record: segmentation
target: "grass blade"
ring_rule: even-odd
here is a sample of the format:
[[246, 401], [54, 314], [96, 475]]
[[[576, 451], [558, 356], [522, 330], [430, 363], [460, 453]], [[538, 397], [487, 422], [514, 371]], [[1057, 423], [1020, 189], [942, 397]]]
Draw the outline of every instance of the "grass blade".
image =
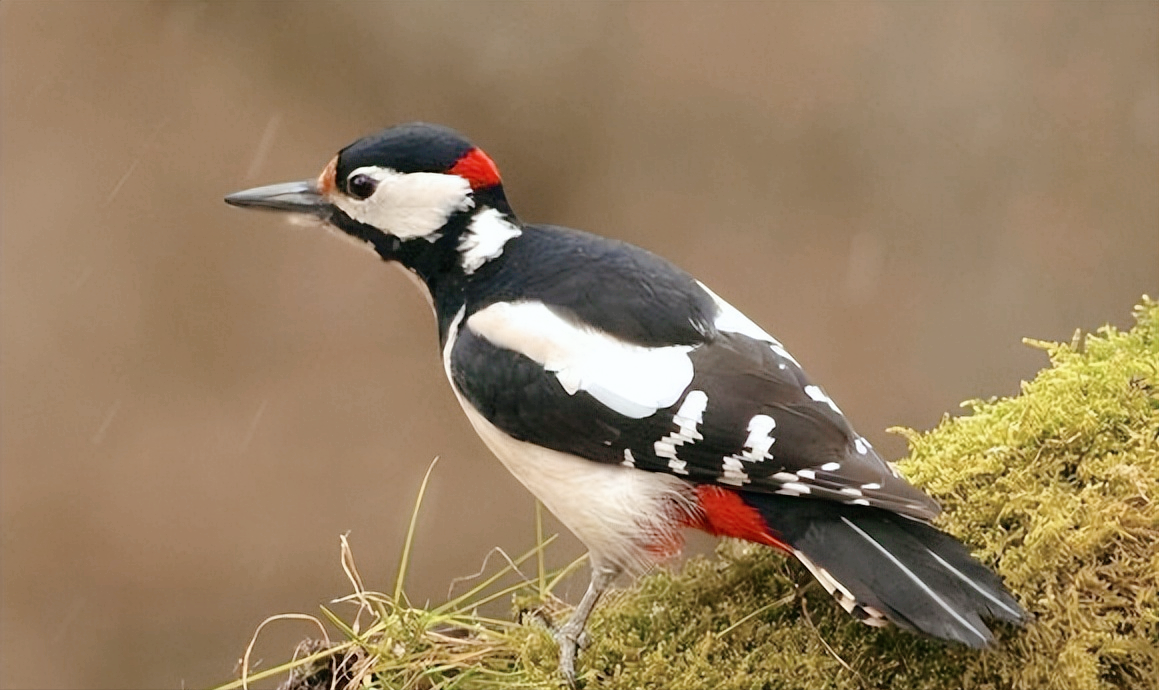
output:
[[395, 585], [393, 596], [395, 603], [400, 602], [402, 598], [405, 579], [409, 564], [409, 560], [419, 512], [428, 484], [431, 474], [439, 459], [435, 457], [430, 464], [422, 481], [410, 519]]

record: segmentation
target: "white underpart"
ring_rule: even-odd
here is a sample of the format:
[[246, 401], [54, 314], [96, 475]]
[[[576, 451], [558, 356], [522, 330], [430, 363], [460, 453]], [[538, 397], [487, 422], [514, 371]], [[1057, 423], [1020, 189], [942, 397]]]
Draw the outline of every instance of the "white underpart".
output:
[[[713, 325], [720, 331], [742, 334], [754, 339], [768, 343], [775, 354], [799, 367], [800, 365], [778, 340], [762, 329], [750, 319], [730, 304], [721, 298], [701, 282], [697, 281], [700, 286], [714, 301], [719, 311]], [[778, 367], [784, 369], [783, 364]]]
[[506, 242], [522, 234], [522, 230], [510, 222], [498, 210], [486, 208], [475, 215], [459, 242], [460, 264], [466, 274], [472, 274], [487, 262], [500, 256]]
[[367, 166], [353, 171], [351, 175], [364, 174], [379, 182], [375, 192], [364, 201], [336, 192], [330, 197], [334, 204], [353, 219], [403, 239], [421, 237], [432, 242], [440, 237], [438, 232], [453, 213], [470, 209], [474, 204], [469, 182], [461, 176], [426, 172], [402, 173], [386, 168]]
[[[627, 467], [595, 462], [514, 439], [492, 424], [458, 393], [451, 375], [451, 357], [464, 311], [460, 310], [451, 323], [443, 357], [445, 372], [460, 403], [473, 427], [485, 444], [514, 476], [591, 550], [593, 563], [619, 566], [634, 572], [642, 571], [663, 555], [652, 546], [678, 543], [681, 518], [695, 510], [694, 496], [690, 484], [672, 475], [640, 471]], [[625, 452], [625, 463], [632, 460], [630, 452]]]
[[622, 341], [606, 333], [570, 322], [540, 302], [496, 303], [477, 312], [467, 319], [467, 327], [497, 346], [521, 353], [555, 374], [563, 388], [571, 395], [584, 390], [612, 410], [631, 418], [643, 418], [672, 405], [681, 397], [693, 378], [693, 366], [689, 354], [692, 346], [643, 347]]
[[[744, 469], [743, 461], [752, 462], [762, 462], [773, 457], [769, 450], [776, 440], [770, 434], [776, 426], [775, 420], [767, 415], [755, 415], [750, 421], [747, 427], [749, 434], [744, 444], [744, 450], [738, 455], [724, 456], [722, 465], [723, 471], [719, 481], [726, 484], [741, 486], [752, 481]], [[790, 481], [797, 480], [797, 475], [787, 475]]]
[[637, 573], [644, 570], [663, 555], [650, 547], [679, 543], [680, 518], [696, 510], [691, 485], [676, 476], [658, 472], [645, 472], [619, 465], [599, 463], [511, 438], [489, 422], [467, 402], [460, 398], [463, 409], [479, 436], [510, 472], [558, 518], [591, 551], [593, 563], [616, 565]]
[[707, 407], [708, 397], [703, 391], [695, 390], [689, 392], [681, 406], [673, 417], [673, 423], [679, 427], [678, 431], [670, 433], [654, 444], [654, 452], [659, 457], [668, 459], [668, 467], [675, 473], [688, 475], [687, 462], [677, 458], [678, 447], [687, 443], [691, 443], [704, 438], [697, 430], [697, 425], [703, 422], [703, 414]]
[[836, 413], [842, 414], [841, 410], [834, 402], [819, 386], [813, 385], [807, 385], [804, 389], [805, 394], [815, 401], [825, 403]]

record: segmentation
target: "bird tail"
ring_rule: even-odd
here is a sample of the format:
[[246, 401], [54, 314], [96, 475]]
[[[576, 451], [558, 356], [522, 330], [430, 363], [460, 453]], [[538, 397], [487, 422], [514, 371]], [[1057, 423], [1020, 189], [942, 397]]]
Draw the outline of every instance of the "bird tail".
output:
[[795, 555], [848, 612], [869, 625], [882, 626], [887, 620], [909, 630], [979, 648], [991, 642], [994, 636], [981, 619], [988, 618], [1019, 624], [1027, 615], [993, 572], [975, 560], [961, 542], [925, 523], [878, 508], [838, 504], [825, 501], [765, 494], [743, 493], [743, 500], [759, 513], [768, 527]]

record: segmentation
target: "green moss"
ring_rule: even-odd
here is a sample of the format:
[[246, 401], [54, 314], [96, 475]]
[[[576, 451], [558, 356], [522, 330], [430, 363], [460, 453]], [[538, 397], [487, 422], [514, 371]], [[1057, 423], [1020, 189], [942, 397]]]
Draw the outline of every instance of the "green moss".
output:
[[[768, 549], [739, 542], [723, 542], [715, 559], [693, 558], [678, 574], [662, 571], [643, 578], [598, 607], [589, 628], [592, 645], [580, 655], [581, 685], [618, 690], [646, 688], [937, 689], [1085, 690], [1159, 687], [1159, 304], [1144, 297], [1131, 332], [1107, 328], [1069, 344], [1029, 343], [1046, 350], [1052, 363], [1014, 397], [970, 402], [971, 415], [945, 419], [931, 432], [903, 431], [913, 452], [901, 465], [906, 475], [944, 504], [938, 525], [968, 542], [984, 562], [996, 569], [1035, 619], [1024, 629], [998, 626], [998, 644], [982, 653], [929, 641], [892, 629], [874, 629], [857, 623], [816, 586], [803, 568]], [[558, 687], [555, 645], [545, 630], [526, 624], [475, 633], [489, 656], [429, 673], [411, 687]], [[369, 668], [357, 686], [396, 687], [399, 676]], [[538, 593], [527, 590], [516, 596], [518, 606], [527, 606]], [[425, 630], [409, 635], [432, 645]], [[409, 639], [397, 629], [386, 638]]]

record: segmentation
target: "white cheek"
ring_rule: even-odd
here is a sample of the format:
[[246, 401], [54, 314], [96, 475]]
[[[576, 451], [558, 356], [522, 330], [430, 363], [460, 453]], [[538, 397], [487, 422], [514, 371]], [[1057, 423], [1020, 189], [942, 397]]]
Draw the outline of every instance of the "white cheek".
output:
[[470, 209], [474, 204], [469, 183], [461, 176], [423, 172], [406, 174], [383, 168], [364, 167], [351, 174], [365, 174], [379, 182], [375, 193], [365, 200], [357, 200], [336, 192], [333, 202], [351, 218], [403, 239], [423, 237], [432, 241], [438, 237], [437, 233], [452, 214]]

